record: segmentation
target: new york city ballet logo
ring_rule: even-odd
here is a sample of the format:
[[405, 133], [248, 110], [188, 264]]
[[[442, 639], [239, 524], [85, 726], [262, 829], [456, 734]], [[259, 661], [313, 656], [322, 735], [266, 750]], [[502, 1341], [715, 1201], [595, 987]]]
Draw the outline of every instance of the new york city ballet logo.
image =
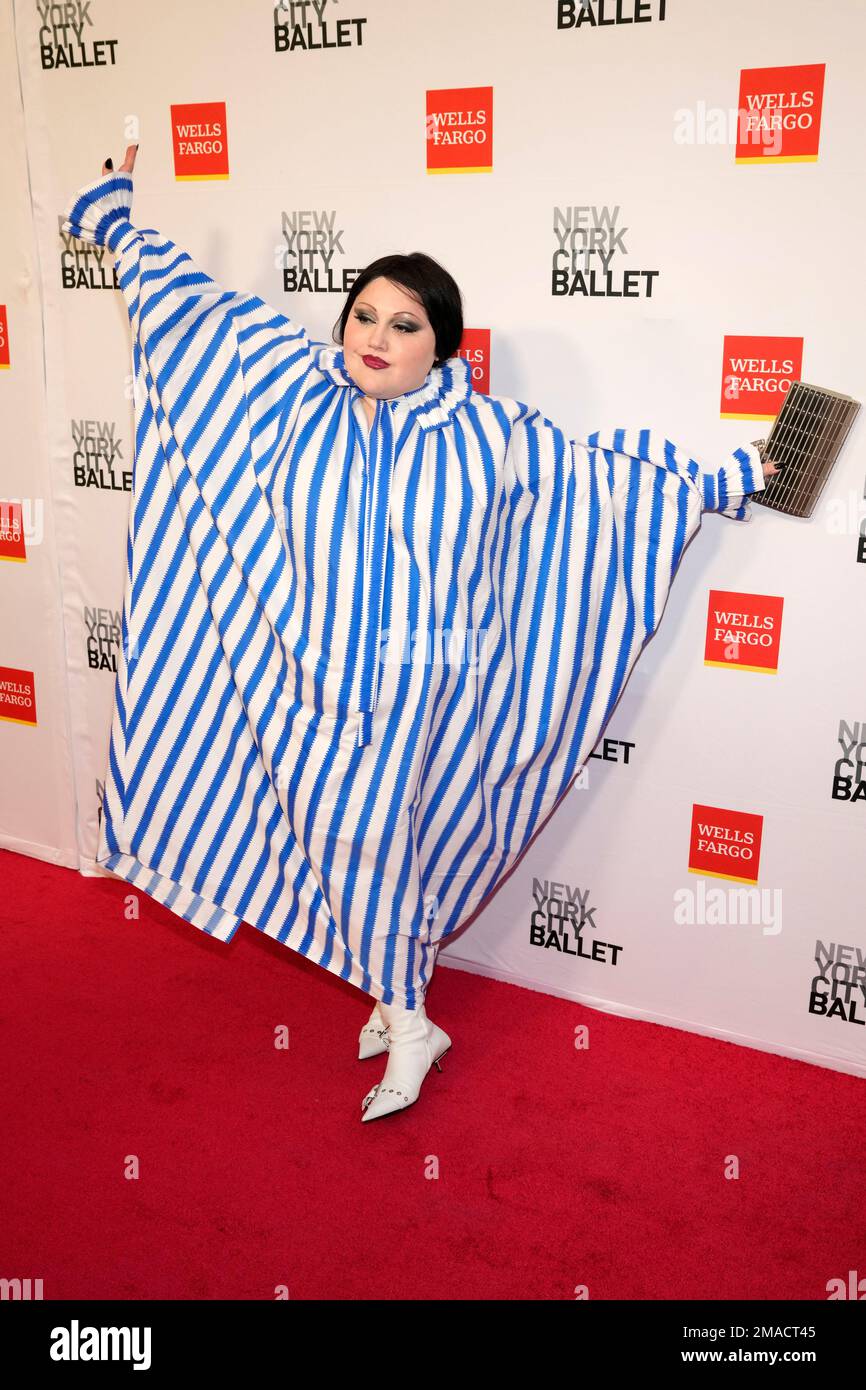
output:
[[118, 656], [121, 645], [121, 615], [119, 611], [103, 607], [84, 605], [83, 616], [85, 639], [85, 654], [88, 667], [92, 670], [108, 671], [116, 675], [118, 668]]
[[126, 463], [124, 445], [114, 420], [74, 419], [71, 423], [71, 447], [74, 487], [127, 493], [132, 491], [133, 470]]
[[529, 932], [529, 944], [540, 949], [568, 956], [616, 966], [623, 947], [619, 944], [608, 942], [599, 937], [583, 938], [584, 928], [597, 929], [595, 914], [598, 906], [588, 906], [589, 889], [533, 877], [532, 890], [533, 906], [530, 913]]
[[760, 335], [726, 335], [724, 339], [721, 381], [721, 417], [726, 419], [774, 421], [781, 409], [792, 383], [802, 379], [803, 338]]
[[62, 224], [65, 219], [62, 213], [58, 215], [58, 229], [61, 242], [60, 259], [60, 281], [63, 289], [82, 290], [115, 290], [120, 289], [116, 265], [108, 247], [84, 241], [63, 230]]
[[229, 177], [228, 134], [225, 102], [201, 102], [170, 105], [175, 178], [179, 181], [225, 179]]
[[837, 739], [838, 749], [833, 771], [832, 788], [832, 799], [855, 803], [866, 804], [866, 720], [849, 722], [845, 720], [839, 720]]
[[35, 726], [37, 722], [35, 690], [35, 673], [31, 670], [0, 666], [0, 720], [10, 722]]
[[426, 167], [428, 173], [468, 173], [491, 172], [493, 165], [493, 87], [473, 87], [428, 90], [426, 94], [426, 122], [425, 127]]
[[553, 207], [553, 232], [555, 244], [552, 259], [551, 293], [555, 296], [578, 296], [596, 298], [651, 298], [660, 271], [655, 269], [627, 267], [624, 263], [630, 251], [625, 237], [630, 227], [622, 223], [620, 206], [562, 204]]
[[44, 70], [95, 68], [115, 65], [118, 40], [97, 33], [96, 21], [93, 16], [93, 0], [65, 0], [61, 3], [50, 3], [46, 0], [35, 0], [38, 14], [38, 37], [41, 65]]
[[556, 26], [558, 30], [573, 30], [581, 32], [611, 27], [630, 26], [643, 23], [664, 22], [666, 15], [666, 0], [556, 0]]
[[704, 660], [704, 664], [717, 667], [732, 667], [742, 671], [774, 673], [778, 670], [779, 653], [784, 599], [779, 596], [747, 594], [734, 591], [710, 590], [709, 595]]
[[763, 815], [704, 805], [695, 803], [693, 807], [688, 862], [688, 872], [755, 884], [759, 873]]
[[860, 945], [846, 944], [835, 940], [825, 941], [820, 939], [816, 941], [814, 957], [817, 971], [812, 977], [809, 1001], [809, 1013], [829, 1019], [836, 1019], [853, 1025], [866, 1027], [866, 948]]
[[278, 0], [273, 10], [274, 52], [291, 53], [363, 46], [365, 28], [368, 22], [366, 17], [346, 17], [337, 10], [338, 0]]
[[347, 229], [335, 208], [299, 208], [281, 213], [281, 237], [275, 248], [274, 265], [281, 272], [283, 293], [292, 294], [303, 291], [314, 294], [347, 293], [364, 267], [347, 261], [344, 239]]
[[805, 162], [818, 160], [825, 64], [820, 64], [748, 69], [741, 71], [739, 98], [739, 132], [735, 155], [737, 164], [763, 164], [769, 162]]
[[600, 740], [595, 749], [589, 755], [589, 759], [616, 763], [628, 766], [630, 762], [630, 753], [636, 747], [635, 743], [606, 736]]

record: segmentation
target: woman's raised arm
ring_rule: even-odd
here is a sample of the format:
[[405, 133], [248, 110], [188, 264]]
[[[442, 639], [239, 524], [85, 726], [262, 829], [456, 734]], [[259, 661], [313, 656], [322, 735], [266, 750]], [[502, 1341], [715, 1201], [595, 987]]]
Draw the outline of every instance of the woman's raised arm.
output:
[[134, 378], [148, 391], [155, 387], [168, 419], [194, 395], [212, 406], [227, 393], [228, 381], [219, 366], [226, 361], [237, 375], [249, 422], [251, 448], [257, 468], [264, 469], [289, 414], [302, 395], [302, 387], [317, 360], [321, 344], [311, 341], [305, 329], [254, 295], [224, 290], [168, 237], [153, 229], [138, 228], [131, 220], [134, 165], [138, 146], [130, 145], [121, 166], [115, 173], [106, 159], [101, 177], [79, 189], [66, 209], [63, 230], [85, 242], [107, 246], [115, 258], [119, 285], [126, 301], [133, 337]]

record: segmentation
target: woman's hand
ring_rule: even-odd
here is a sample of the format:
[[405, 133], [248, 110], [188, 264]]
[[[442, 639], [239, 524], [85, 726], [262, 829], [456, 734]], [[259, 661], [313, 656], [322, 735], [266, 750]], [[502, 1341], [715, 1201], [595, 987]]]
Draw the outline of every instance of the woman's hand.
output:
[[[124, 161], [117, 172], [125, 172], [132, 173], [138, 148], [138, 144], [132, 144], [127, 147]], [[109, 156], [103, 165], [102, 170], [103, 176], [114, 171], [111, 157]]]
[[[763, 472], [765, 479], [780, 472], [776, 465], [768, 460], [763, 460], [762, 465]], [[762, 454], [766, 446], [766, 439], [762, 439], [752, 442], [754, 447], [759, 449]]]

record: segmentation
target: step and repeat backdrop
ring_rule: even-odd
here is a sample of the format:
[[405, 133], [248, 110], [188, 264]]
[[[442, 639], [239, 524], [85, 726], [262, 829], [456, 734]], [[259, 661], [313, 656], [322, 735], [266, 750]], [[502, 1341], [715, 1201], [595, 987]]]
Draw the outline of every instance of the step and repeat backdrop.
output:
[[[866, 210], [861, 112], [866, 3], [801, 0], [437, 0], [303, 0], [132, 5], [93, 0], [5, 4], [2, 42], [5, 206], [0, 273], [0, 388], [3, 404], [0, 732], [3, 766], [0, 844], [93, 874], [117, 665], [134, 450], [130, 332], [110, 252], [69, 239], [59, 227], [72, 194], [137, 141], [133, 222], [164, 231], [225, 287], [258, 293], [326, 343], [355, 275], [377, 255], [423, 249], [450, 269], [465, 294], [465, 355], [479, 391], [532, 403], [580, 440], [609, 425], [659, 429], [710, 470], [736, 445], [765, 437], [795, 379], [866, 398], [860, 234]], [[800, 521], [755, 504], [746, 523], [708, 513], [684, 556], [664, 616], [583, 772], [502, 886], [440, 953], [439, 961], [610, 1010], [866, 1076], [866, 642], [866, 449], [859, 415], [811, 519]]]

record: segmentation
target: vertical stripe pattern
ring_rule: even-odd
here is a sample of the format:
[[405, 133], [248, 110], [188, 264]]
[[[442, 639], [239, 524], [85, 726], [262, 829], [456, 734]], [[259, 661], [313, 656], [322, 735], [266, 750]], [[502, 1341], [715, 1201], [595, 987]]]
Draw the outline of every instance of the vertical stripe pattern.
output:
[[65, 214], [64, 231], [112, 250], [132, 330], [135, 440], [122, 637], [96, 860], [209, 934], [227, 942], [242, 920], [386, 1002], [413, 1007], [423, 997], [438, 948], [495, 888], [591, 753], [642, 647], [658, 626], [680, 557], [707, 509], [746, 521], [750, 495], [765, 486], [757, 449], [737, 449], [714, 474], [653, 431], [616, 429], [578, 442], [523, 402], [473, 392], [467, 366], [459, 356], [432, 370], [421, 388], [378, 404], [371, 426], [340, 349], [311, 341], [304, 329], [253, 295], [225, 291], [163, 234], [131, 224], [132, 178], [113, 173], [79, 189]]

